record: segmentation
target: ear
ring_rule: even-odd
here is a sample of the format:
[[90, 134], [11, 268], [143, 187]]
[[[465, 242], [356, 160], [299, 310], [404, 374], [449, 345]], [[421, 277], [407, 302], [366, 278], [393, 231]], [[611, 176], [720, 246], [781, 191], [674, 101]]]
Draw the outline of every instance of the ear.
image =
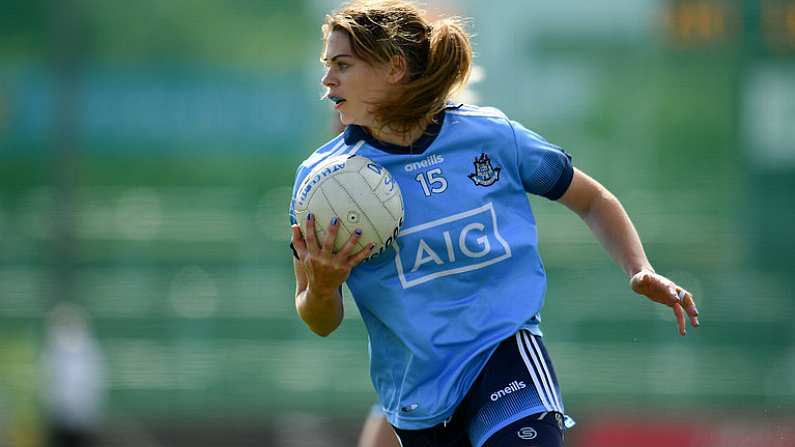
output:
[[402, 82], [407, 75], [408, 70], [407, 63], [405, 57], [398, 55], [393, 56], [389, 64], [389, 69], [387, 73], [387, 81], [392, 84], [397, 84]]

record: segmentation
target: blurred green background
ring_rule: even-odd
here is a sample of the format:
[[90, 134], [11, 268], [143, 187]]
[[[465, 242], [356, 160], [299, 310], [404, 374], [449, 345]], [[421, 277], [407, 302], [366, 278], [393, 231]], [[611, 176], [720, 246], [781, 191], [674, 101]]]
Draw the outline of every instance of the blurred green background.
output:
[[[3, 0], [0, 18], [0, 446], [46, 445], [48, 379], [68, 367], [47, 364], [51, 309], [64, 302], [81, 306], [100, 354], [101, 446], [354, 446], [360, 425], [375, 398], [368, 376], [366, 332], [348, 296], [344, 325], [326, 340], [313, 335], [295, 315], [287, 211], [295, 166], [331, 135], [332, 113], [321, 100], [320, 25], [324, 13], [338, 5], [335, 1], [216, 0], [122, 1], [76, 0]], [[656, 269], [689, 287], [698, 300], [703, 326], [680, 339], [669, 311], [630, 294], [625, 278], [577, 218], [560, 205], [532, 196], [539, 226], [541, 249], [550, 280], [543, 326], [570, 413], [579, 421], [570, 445], [663, 445], [714, 446], [795, 446], [795, 235], [795, 1], [624, 0], [603, 4], [579, 0], [548, 2], [425, 1], [428, 11], [472, 17], [476, 60], [484, 76], [470, 89], [476, 103], [496, 106], [572, 154], [576, 166], [600, 180], [620, 198], [635, 222]]]

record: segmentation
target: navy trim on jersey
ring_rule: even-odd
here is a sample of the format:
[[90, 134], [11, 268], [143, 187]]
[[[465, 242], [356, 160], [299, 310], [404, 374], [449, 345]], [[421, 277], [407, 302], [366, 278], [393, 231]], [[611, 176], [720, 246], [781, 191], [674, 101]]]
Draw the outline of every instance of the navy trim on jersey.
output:
[[440, 132], [444, 121], [445, 115], [444, 110], [459, 108], [464, 104], [448, 104], [443, 110], [434, 117], [433, 121], [429, 124], [421, 137], [409, 146], [402, 146], [395, 144], [388, 143], [377, 140], [363, 127], [356, 125], [348, 125], [344, 132], [344, 139], [346, 144], [351, 145], [360, 140], [364, 140], [369, 145], [375, 148], [391, 154], [422, 154], [433, 143]]
[[542, 195], [551, 200], [558, 200], [568, 189], [572, 181], [574, 170], [571, 161], [571, 157], [567, 152], [560, 150], [566, 155], [565, 160], [566, 164], [558, 180], [550, 190]]

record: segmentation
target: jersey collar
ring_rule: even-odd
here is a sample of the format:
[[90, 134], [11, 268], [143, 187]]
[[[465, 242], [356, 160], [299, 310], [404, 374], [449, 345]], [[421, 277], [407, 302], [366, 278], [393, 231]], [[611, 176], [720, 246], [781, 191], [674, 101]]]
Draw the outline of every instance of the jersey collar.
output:
[[379, 141], [372, 137], [363, 127], [356, 125], [348, 125], [344, 132], [344, 140], [347, 145], [352, 145], [361, 140], [364, 140], [369, 145], [375, 148], [391, 154], [422, 154], [433, 143], [440, 132], [445, 118], [445, 110], [460, 108], [464, 104], [453, 104], [451, 103], [446, 105], [442, 111], [435, 116], [433, 121], [428, 126], [422, 136], [409, 146], [403, 146]]

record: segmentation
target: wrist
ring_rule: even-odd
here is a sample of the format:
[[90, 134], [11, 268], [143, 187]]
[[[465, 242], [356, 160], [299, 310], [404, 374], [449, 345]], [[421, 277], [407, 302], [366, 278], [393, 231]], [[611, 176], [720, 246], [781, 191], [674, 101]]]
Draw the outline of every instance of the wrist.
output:
[[626, 269], [629, 274], [629, 278], [631, 278], [640, 273], [645, 272], [649, 273], [656, 274], [656, 272], [652, 266], [648, 265], [643, 265], [639, 266], [633, 267]]

